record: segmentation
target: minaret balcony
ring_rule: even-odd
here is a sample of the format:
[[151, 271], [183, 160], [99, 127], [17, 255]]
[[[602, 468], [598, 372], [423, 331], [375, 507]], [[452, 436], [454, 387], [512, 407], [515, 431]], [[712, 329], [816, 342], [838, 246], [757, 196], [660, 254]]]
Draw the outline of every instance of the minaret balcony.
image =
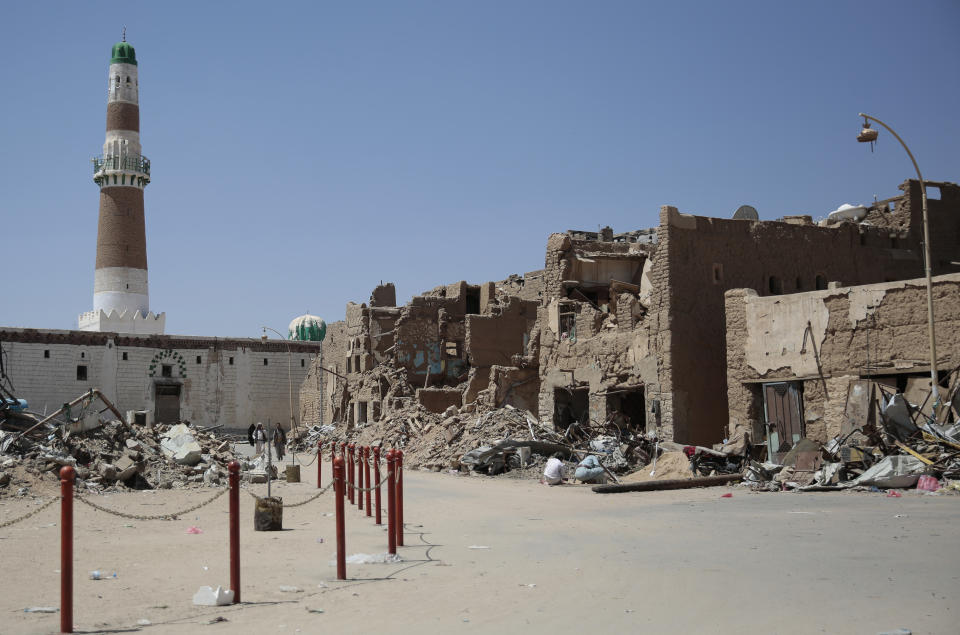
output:
[[[122, 155], [120, 156], [94, 157], [92, 161], [93, 165], [93, 181], [102, 186], [107, 184], [108, 176], [113, 175], [113, 184], [117, 184], [117, 175], [124, 176], [128, 175], [131, 186], [135, 179], [140, 186], [150, 182], [150, 161], [143, 155]], [[128, 180], [124, 177], [123, 181]]]

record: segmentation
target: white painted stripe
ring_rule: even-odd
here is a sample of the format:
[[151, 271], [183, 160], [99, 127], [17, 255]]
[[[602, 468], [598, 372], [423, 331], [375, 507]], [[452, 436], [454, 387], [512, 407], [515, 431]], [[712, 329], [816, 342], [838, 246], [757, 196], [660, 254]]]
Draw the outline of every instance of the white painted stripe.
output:
[[96, 311], [103, 310], [107, 312], [114, 310], [120, 312], [129, 311], [134, 312], [138, 310], [145, 314], [149, 311], [148, 285], [147, 270], [127, 267], [106, 267], [95, 269], [94, 307]]
[[[113, 102], [123, 102], [135, 104], [139, 104], [138, 93], [138, 66], [127, 64], [111, 64], [109, 68], [108, 85], [108, 103]], [[119, 76], [119, 82], [116, 80]]]

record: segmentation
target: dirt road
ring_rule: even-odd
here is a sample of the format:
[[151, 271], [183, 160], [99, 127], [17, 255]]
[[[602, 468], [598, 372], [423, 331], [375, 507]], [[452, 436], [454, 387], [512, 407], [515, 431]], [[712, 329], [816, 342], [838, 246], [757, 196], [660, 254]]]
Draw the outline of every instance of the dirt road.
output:
[[[177, 521], [137, 521], [110, 515], [76, 504], [75, 621], [77, 632], [222, 633], [296, 633], [380, 631], [429, 633], [472, 632], [570, 632], [589, 629], [599, 632], [718, 633], [875, 633], [903, 627], [915, 633], [957, 633], [958, 609], [953, 599], [960, 584], [960, 497], [842, 493], [759, 494], [736, 488], [600, 495], [580, 486], [547, 487], [528, 481], [409, 472], [405, 475], [406, 537], [400, 564], [348, 565], [349, 581], [335, 582], [333, 494], [284, 512], [284, 532], [253, 532], [253, 497], [241, 493], [242, 605], [198, 608], [190, 600], [200, 585], [228, 585], [227, 496]], [[29, 520], [1, 530], [0, 633], [56, 633], [60, 615], [24, 613], [26, 607], [59, 605], [59, 513], [57, 504]], [[157, 514], [189, 506], [212, 495], [212, 490], [130, 492], [94, 498], [101, 505], [135, 514]], [[347, 507], [347, 554], [386, 552], [386, 532], [355, 509]], [[287, 504], [303, 500], [316, 491], [314, 482], [274, 485]], [[32, 509], [28, 501], [7, 498], [0, 506], [0, 522]], [[315, 467], [303, 468], [304, 479], [314, 479]], [[101, 570], [104, 580], [89, 580], [91, 570]], [[264, 484], [250, 489], [264, 495]], [[204, 533], [186, 533], [194, 525]]]

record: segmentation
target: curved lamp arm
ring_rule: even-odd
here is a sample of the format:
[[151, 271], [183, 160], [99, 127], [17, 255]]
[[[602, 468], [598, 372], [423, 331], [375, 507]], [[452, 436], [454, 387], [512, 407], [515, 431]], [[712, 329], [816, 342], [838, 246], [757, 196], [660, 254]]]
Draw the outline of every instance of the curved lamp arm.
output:
[[864, 128], [870, 128], [866, 120], [871, 120], [881, 125], [898, 140], [908, 155], [916, 171], [921, 188], [922, 208], [925, 276], [926, 276], [928, 320], [928, 332], [930, 347], [931, 381], [931, 388], [934, 408], [939, 404], [938, 376], [932, 285], [932, 277], [930, 255], [930, 241], [926, 190], [925, 183], [917, 163], [912, 153], [904, 141], [892, 128], [882, 121], [864, 113], [858, 113], [865, 121]]

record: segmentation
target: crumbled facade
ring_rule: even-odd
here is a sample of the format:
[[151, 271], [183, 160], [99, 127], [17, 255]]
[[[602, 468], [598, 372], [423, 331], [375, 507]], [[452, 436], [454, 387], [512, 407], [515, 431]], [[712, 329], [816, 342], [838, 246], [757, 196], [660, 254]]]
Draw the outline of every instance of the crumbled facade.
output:
[[[500, 376], [493, 369], [499, 366], [513, 367], [514, 358], [523, 357], [531, 346], [531, 334], [536, 323], [539, 300], [524, 299], [524, 295], [539, 297], [539, 271], [525, 277], [515, 276], [501, 283], [488, 282], [477, 286], [461, 282], [438, 287], [415, 297], [405, 306], [397, 307], [393, 283], [381, 284], [373, 292], [367, 304], [347, 303], [345, 320], [329, 324], [322, 359], [311, 371], [300, 391], [303, 402], [323, 403], [323, 415], [313, 422], [341, 422], [351, 426], [376, 420], [389, 411], [403, 408], [415, 401], [432, 412], [441, 412], [451, 405], [459, 407], [487, 388], [490, 375]], [[323, 396], [316, 394], [318, 384]]]
[[[748, 435], [754, 445], [764, 447], [771, 458], [789, 449], [800, 437], [822, 442], [848, 435], [865, 424], [877, 424], [881, 389], [904, 393], [909, 401], [930, 410], [930, 370], [926, 281], [921, 279], [806, 292], [782, 297], [762, 297], [750, 289], [732, 290], [726, 293], [729, 429], [730, 438]], [[960, 363], [960, 340], [955, 335], [960, 329], [960, 273], [933, 277], [934, 312], [936, 319], [938, 369], [941, 383]], [[942, 401], [951, 402], [951, 395], [943, 395]]]
[[[348, 304], [344, 322], [330, 325], [323, 364], [342, 376], [313, 369], [303, 390], [316, 394], [316, 384], [323, 386], [324, 422], [362, 422], [380, 419], [385, 410], [416, 401], [430, 410], [467, 405], [479, 399], [495, 408], [507, 404], [526, 409], [557, 429], [616, 425], [685, 443], [708, 445], [721, 441], [728, 433], [727, 340], [725, 326], [725, 291], [749, 287], [760, 296], [783, 296], [840, 285], [857, 285], [909, 279], [922, 275], [920, 190], [917, 181], [902, 184], [903, 195], [874, 203], [861, 223], [815, 224], [809, 216], [789, 216], [777, 221], [725, 219], [683, 214], [670, 205], [661, 208], [659, 227], [617, 234], [608, 227], [596, 232], [572, 230], [548, 237], [544, 270], [476, 286], [461, 282], [432, 290], [397, 308], [392, 285], [377, 287], [368, 304]], [[960, 271], [960, 203], [960, 188], [951, 183], [934, 183], [941, 195], [929, 201], [935, 275]]]

